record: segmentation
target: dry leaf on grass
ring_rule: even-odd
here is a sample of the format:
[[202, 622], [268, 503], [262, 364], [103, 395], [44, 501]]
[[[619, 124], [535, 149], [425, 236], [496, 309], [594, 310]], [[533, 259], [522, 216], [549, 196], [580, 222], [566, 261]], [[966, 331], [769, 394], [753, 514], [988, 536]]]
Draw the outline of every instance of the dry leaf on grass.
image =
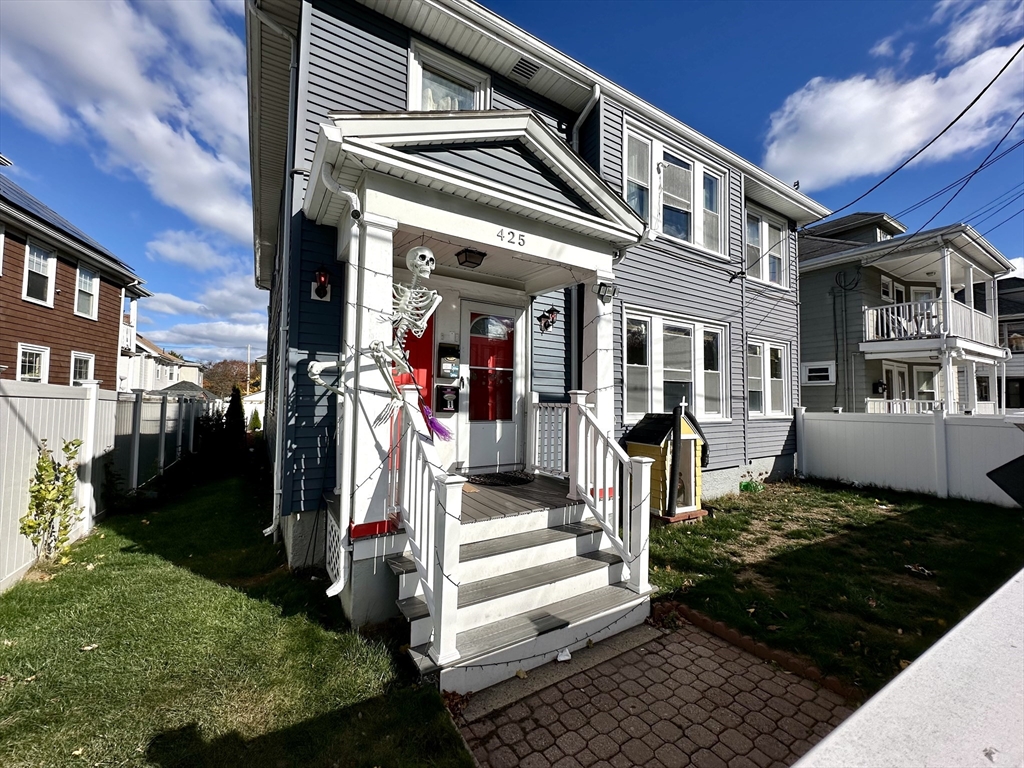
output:
[[521, 679], [526, 679], [527, 677], [527, 672], [521, 669], [520, 669], [516, 671], [516, 676]]
[[97, 648], [99, 644], [90, 644], [88, 645], [83, 646], [79, 649], [82, 651], [87, 651], [85, 652], [91, 651]]

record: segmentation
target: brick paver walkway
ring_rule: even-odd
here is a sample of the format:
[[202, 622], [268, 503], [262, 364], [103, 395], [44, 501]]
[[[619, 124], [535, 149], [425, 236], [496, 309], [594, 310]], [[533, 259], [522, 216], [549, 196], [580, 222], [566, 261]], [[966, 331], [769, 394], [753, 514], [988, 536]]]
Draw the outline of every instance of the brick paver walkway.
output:
[[628, 766], [720, 768], [765, 768], [792, 764], [852, 712], [841, 697], [793, 674], [788, 674], [694, 626], [689, 624], [462, 727], [463, 734], [481, 768], [578, 768], [624, 768]]

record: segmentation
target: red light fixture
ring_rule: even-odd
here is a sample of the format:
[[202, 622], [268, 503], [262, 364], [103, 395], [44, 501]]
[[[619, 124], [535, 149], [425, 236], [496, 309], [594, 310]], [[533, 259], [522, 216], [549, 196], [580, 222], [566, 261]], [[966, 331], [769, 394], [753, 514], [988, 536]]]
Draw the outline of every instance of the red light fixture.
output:
[[322, 266], [315, 272], [315, 286], [314, 293], [318, 298], [323, 299], [327, 297], [329, 289], [329, 284], [330, 274], [326, 268]]

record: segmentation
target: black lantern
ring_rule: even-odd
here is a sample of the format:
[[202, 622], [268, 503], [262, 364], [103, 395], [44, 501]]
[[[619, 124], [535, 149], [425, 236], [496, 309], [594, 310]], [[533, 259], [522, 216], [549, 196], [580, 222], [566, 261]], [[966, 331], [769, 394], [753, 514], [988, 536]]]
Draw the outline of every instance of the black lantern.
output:
[[544, 333], [554, 327], [559, 314], [559, 309], [551, 307], [538, 315], [536, 319], [537, 319], [541, 333]]
[[475, 269], [481, 265], [487, 253], [471, 248], [464, 248], [455, 255], [460, 266], [471, 268]]

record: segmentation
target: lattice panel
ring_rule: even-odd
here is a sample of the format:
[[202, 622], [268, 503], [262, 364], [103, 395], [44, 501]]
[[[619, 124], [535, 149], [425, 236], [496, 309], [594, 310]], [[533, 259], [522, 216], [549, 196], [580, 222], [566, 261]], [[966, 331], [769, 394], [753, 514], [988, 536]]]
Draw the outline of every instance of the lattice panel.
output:
[[326, 567], [332, 583], [337, 581], [340, 575], [342, 550], [341, 547], [341, 530], [332, 515], [327, 515]]

